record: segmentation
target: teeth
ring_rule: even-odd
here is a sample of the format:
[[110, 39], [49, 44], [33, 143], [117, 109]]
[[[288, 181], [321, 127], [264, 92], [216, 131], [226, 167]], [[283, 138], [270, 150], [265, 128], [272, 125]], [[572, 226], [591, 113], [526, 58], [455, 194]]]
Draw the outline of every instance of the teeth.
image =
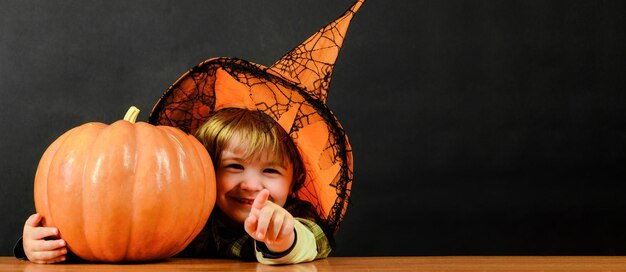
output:
[[251, 204], [254, 202], [252, 201], [244, 199], [236, 198], [235, 198], [237, 202], [239, 202], [245, 204]]

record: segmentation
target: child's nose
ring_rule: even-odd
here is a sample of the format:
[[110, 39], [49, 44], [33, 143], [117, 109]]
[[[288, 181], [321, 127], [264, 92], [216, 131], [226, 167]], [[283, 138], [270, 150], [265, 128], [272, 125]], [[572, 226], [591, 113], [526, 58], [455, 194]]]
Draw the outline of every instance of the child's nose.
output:
[[244, 179], [241, 184], [241, 188], [245, 190], [258, 191], [262, 190], [263, 188], [261, 176], [253, 174], [249, 174], [244, 177]]

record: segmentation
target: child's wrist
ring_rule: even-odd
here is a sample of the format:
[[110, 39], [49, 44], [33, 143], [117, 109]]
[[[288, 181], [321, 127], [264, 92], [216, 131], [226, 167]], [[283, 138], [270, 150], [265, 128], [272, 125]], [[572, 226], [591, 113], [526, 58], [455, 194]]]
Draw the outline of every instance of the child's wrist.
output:
[[287, 241], [284, 243], [289, 245], [285, 249], [276, 247], [277, 243], [273, 243], [272, 245], [258, 241], [257, 240], [256, 246], [256, 250], [260, 252], [264, 258], [269, 258], [273, 259], [280, 258], [289, 254], [294, 249], [297, 242], [297, 235], [295, 229], [294, 230], [292, 238], [286, 240], [292, 240], [291, 241], [290, 245]]
[[288, 239], [284, 239], [280, 242], [274, 242], [270, 243], [266, 242], [265, 244], [269, 250], [273, 253], [278, 254], [286, 252], [290, 250], [295, 244], [295, 228]]

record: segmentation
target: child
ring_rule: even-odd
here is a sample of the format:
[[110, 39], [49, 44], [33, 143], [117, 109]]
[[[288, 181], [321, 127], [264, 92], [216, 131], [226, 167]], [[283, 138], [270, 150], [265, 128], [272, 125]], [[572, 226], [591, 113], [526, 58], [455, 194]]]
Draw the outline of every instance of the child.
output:
[[[269, 67], [233, 58], [216, 58], [207, 60], [187, 72], [170, 87], [156, 104], [150, 116], [150, 123], [177, 127], [189, 133], [195, 133], [212, 156], [217, 176], [217, 204], [204, 229], [180, 255], [196, 257], [233, 257], [258, 260], [263, 263], [294, 263], [327, 257], [333, 244], [333, 239], [346, 211], [352, 183], [352, 150], [341, 125], [326, 104], [327, 93], [336, 59], [340, 50], [351, 19], [365, 0], [358, 0], [350, 9]], [[33, 214], [25, 223], [22, 246], [18, 243], [15, 254], [39, 263], [61, 262], [70, 255], [63, 240], [57, 238], [58, 229], [40, 227], [41, 217]]]
[[[297, 148], [287, 133], [274, 121], [261, 112], [255, 112], [245, 109], [227, 108], [218, 111], [196, 132], [196, 136], [207, 148], [215, 164], [217, 191], [216, 207], [204, 229], [178, 257], [224, 257], [248, 259], [256, 259], [261, 263], [272, 264], [297, 263], [327, 257], [331, 249], [329, 241], [320, 227], [316, 224], [319, 220], [311, 204], [297, 199], [295, 195], [305, 178], [305, 171]], [[55, 236], [58, 232], [57, 228], [37, 227], [39, 216], [34, 214], [27, 222], [23, 236], [24, 253], [31, 261], [41, 263], [51, 263], [63, 261], [68, 251], [63, 240], [42, 240], [47, 236]]]
[[216, 208], [203, 231], [180, 256], [204, 257], [208, 255], [249, 259], [256, 259], [263, 263], [290, 263], [306, 261], [326, 257], [330, 251], [330, 243], [321, 228], [315, 223], [319, 221], [311, 204], [297, 199], [296, 194], [305, 179], [305, 171], [297, 148], [289, 136], [277, 123], [262, 112], [235, 108], [226, 108], [216, 112], [206, 123], [197, 130], [196, 136], [207, 148], [215, 165], [217, 181]]

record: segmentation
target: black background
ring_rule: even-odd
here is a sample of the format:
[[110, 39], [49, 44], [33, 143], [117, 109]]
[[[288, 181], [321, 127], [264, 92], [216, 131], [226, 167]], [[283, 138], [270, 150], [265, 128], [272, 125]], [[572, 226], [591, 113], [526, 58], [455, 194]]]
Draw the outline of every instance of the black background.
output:
[[[408, 0], [386, 1], [368, 0], [355, 17], [336, 66], [328, 102], [349, 135], [354, 150], [355, 174], [352, 203], [338, 235], [337, 256], [409, 255], [626, 255], [626, 191], [624, 166], [626, 162], [626, 21], [624, 1], [455, 0], [445, 1]], [[145, 121], [156, 99], [185, 71], [208, 57], [238, 57], [268, 66], [353, 4], [348, 0], [196, 1], [122, 1], [36, 1], [0, 0], [0, 215], [0, 255], [9, 255], [27, 217], [33, 212], [32, 183], [38, 161], [48, 144], [70, 128], [92, 121], [111, 123], [121, 118], [131, 104], [143, 110], [139, 119]]]

